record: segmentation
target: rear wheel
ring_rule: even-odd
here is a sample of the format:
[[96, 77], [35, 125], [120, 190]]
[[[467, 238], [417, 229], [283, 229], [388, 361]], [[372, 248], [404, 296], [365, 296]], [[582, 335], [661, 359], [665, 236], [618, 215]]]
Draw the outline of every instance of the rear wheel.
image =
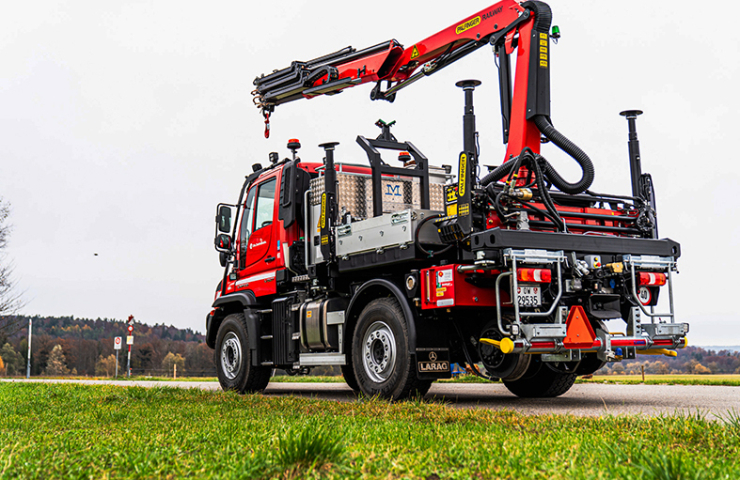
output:
[[361, 391], [360, 390], [351, 362], [350, 364], [344, 365], [341, 366], [341, 371], [344, 379], [346, 383], [353, 391], [357, 392]]
[[511, 381], [504, 380], [503, 382], [507, 389], [517, 396], [525, 398], [533, 398], [556, 397], [565, 393], [571, 388], [575, 381], [577, 375], [574, 373], [565, 373], [561, 371], [557, 371], [552, 368], [546, 363], [541, 361], [540, 355], [532, 355], [532, 359], [529, 367], [523, 376], [517, 380]]
[[219, 382], [223, 390], [234, 390], [240, 393], [258, 392], [264, 389], [269, 382], [271, 371], [270, 367], [252, 366], [250, 359], [250, 353], [247, 328], [244, 313], [227, 315], [219, 328], [216, 340], [214, 361], [216, 365]]
[[432, 382], [418, 379], [415, 365], [409, 351], [409, 341], [408, 326], [404, 315], [398, 302], [391, 298], [382, 298], [371, 301], [361, 312], [354, 333], [352, 353], [353, 368], [360, 391], [371, 397], [377, 396], [393, 400], [397, 400], [427, 393]]

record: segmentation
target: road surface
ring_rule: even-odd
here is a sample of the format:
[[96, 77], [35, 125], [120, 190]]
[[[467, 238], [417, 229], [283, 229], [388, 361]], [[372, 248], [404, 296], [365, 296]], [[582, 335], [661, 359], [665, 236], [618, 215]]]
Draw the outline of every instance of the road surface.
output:
[[[715, 419], [719, 416], [726, 416], [729, 411], [740, 413], [740, 387], [718, 386], [648, 385], [578, 384], [561, 397], [544, 399], [521, 399], [514, 396], [501, 384], [435, 383], [425, 398], [429, 401], [443, 402], [453, 407], [463, 408], [510, 409], [526, 414], [571, 414], [581, 416], [619, 415], [630, 414], [654, 415], [667, 414], [694, 414], [701, 411], [709, 419]], [[356, 395], [343, 383], [275, 383], [270, 384], [265, 391], [266, 396], [294, 395], [334, 401], [355, 401]], [[214, 390], [220, 389], [218, 382], [137, 381], [49, 380], [33, 379], [29, 382], [75, 382], [87, 384], [110, 384], [149, 387], [160, 386]], [[27, 380], [3, 380], [13, 382], [27, 382]]]

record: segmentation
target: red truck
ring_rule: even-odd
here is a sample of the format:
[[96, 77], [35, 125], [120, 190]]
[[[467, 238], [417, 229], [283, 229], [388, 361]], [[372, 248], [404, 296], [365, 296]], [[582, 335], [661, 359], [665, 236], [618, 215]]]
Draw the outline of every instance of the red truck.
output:
[[[644, 354], [672, 355], [686, 344], [688, 324], [675, 322], [672, 285], [681, 246], [675, 241], [659, 238], [652, 177], [642, 173], [635, 121], [640, 111], [626, 111], [632, 195], [598, 194], [589, 190], [595, 171], [588, 155], [553, 127], [550, 117], [549, 43], [560, 36], [547, 3], [503, 0], [405, 49], [396, 39], [359, 51], [351, 47], [256, 78], [253, 95], [266, 120], [266, 137], [276, 105], [335, 93], [368, 82], [376, 82], [371, 99], [393, 101], [398, 91], [486, 45], [493, 46], [498, 64], [504, 141], [508, 148], [503, 162], [480, 175], [473, 97], [478, 80], [463, 80], [456, 84], [464, 91], [463, 146], [457, 167], [435, 167], [412, 142], [398, 140], [390, 130], [394, 123], [377, 122], [381, 132], [376, 138], [356, 137], [368, 158], [367, 166], [335, 162], [336, 143], [325, 143], [322, 161], [302, 161], [298, 156], [299, 140], [288, 141], [289, 158], [271, 152], [267, 166], [255, 164], [235, 203], [217, 205], [215, 244], [225, 271], [206, 321], [206, 343], [214, 349], [219, 381], [224, 389], [249, 392], [264, 390], [275, 368], [302, 375], [317, 366], [339, 365], [349, 387], [366, 395], [394, 399], [425, 394], [436, 379], [451, 377], [451, 364], [465, 365], [478, 376], [500, 381], [519, 397], [553, 397], [567, 392], [578, 375], [592, 374], [604, 365]], [[576, 183], [567, 182], [540, 153], [541, 142], [552, 142], [580, 164], [583, 176]], [[623, 332], [610, 332], [605, 322], [616, 319], [624, 321]], [[658, 309], [660, 292], [669, 297], [666, 308]]]

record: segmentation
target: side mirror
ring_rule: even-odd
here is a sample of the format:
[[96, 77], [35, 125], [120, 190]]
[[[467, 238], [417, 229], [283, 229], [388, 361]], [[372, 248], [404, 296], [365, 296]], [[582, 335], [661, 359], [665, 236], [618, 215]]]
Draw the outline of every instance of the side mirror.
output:
[[226, 234], [219, 234], [215, 239], [215, 246], [217, 251], [227, 253], [231, 253], [232, 248], [232, 244], [231, 237]]
[[231, 231], [231, 220], [232, 214], [231, 207], [226, 205], [220, 205], [218, 209], [218, 213], [216, 218], [217, 228], [219, 232], [230, 233]]
[[224, 252], [220, 252], [219, 256], [220, 264], [222, 267], [226, 267], [228, 260], [228, 253]]

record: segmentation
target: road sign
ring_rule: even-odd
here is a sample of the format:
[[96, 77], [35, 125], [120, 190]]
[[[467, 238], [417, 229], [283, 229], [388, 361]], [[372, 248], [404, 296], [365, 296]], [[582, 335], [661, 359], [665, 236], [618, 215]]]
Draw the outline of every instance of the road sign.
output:
[[116, 350], [120, 350], [122, 346], [122, 337], [114, 337], [114, 349]]
[[129, 335], [133, 333], [134, 327], [131, 323], [127, 328]]
[[131, 335], [126, 337], [126, 344], [129, 345], [133, 345], [134, 341], [134, 337]]

